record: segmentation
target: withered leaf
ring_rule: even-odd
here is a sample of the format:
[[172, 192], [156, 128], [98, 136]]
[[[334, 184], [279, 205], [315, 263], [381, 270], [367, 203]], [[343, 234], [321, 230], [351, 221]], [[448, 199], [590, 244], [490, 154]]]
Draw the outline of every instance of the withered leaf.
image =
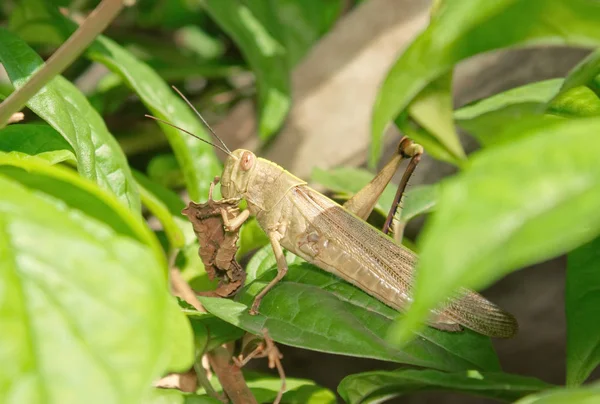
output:
[[191, 222], [199, 242], [199, 254], [210, 280], [219, 279], [219, 284], [216, 290], [207, 292], [195, 292], [200, 295], [222, 297], [230, 297], [239, 291], [243, 285], [246, 277], [246, 273], [235, 258], [238, 249], [237, 242], [239, 238], [239, 229], [234, 232], [226, 231], [222, 215], [225, 214], [230, 221], [240, 214], [238, 205], [240, 200], [236, 198], [224, 199], [216, 201], [212, 199], [212, 191], [216, 181], [211, 184], [208, 202], [200, 204], [190, 202], [186, 208], [181, 211]]

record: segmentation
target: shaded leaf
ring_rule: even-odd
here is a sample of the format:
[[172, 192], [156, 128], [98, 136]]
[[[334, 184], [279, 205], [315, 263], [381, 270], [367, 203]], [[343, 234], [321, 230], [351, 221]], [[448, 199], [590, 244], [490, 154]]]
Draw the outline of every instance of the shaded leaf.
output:
[[419, 35], [403, 53], [390, 70], [380, 90], [373, 114], [372, 127], [372, 139], [370, 161], [372, 165], [379, 158], [383, 133], [386, 125], [400, 114], [427, 85], [452, 69], [455, 64], [474, 55], [496, 49], [517, 46], [551, 44], [596, 47], [600, 44], [600, 30], [597, 21], [600, 16], [600, 3], [583, 0], [500, 0], [491, 2], [486, 0], [454, 1], [441, 2], [427, 29]]
[[246, 254], [254, 250], [262, 247], [269, 243], [269, 240], [266, 234], [262, 229], [255, 218], [251, 216], [244, 224], [241, 229], [240, 234], [239, 250], [236, 258], [241, 259]]
[[565, 301], [567, 321], [567, 385], [578, 385], [585, 381], [589, 375], [600, 363], [600, 326], [597, 321], [600, 305], [600, 279], [597, 272], [600, 267], [600, 239], [595, 239], [589, 243], [569, 253], [567, 257], [567, 272]]
[[[174, 155], [172, 154], [165, 154], [161, 155], [158, 155], [152, 158], [148, 165], [147, 170], [148, 177], [153, 181], [157, 183], [164, 188], [171, 189], [179, 188], [185, 186], [185, 184], [182, 171]], [[212, 177], [209, 181], [212, 181]]]
[[270, 7], [273, 7], [278, 18], [278, 22], [281, 26], [289, 66], [293, 66], [297, 64], [318, 40], [323, 35], [329, 31], [343, 11], [344, 3], [339, 0], [331, 0], [327, 1], [317, 0], [305, 0], [301, 1], [293, 0], [268, 1]]
[[[56, 130], [70, 143], [77, 157], [79, 171], [81, 175], [97, 183], [102, 187], [111, 191], [127, 206], [136, 211], [140, 211], [140, 198], [125, 156], [116, 141], [108, 131], [103, 121], [84, 96], [76, 87], [61, 76], [57, 76], [47, 84], [44, 88], [28, 101], [27, 106]], [[25, 42], [5, 29], [0, 28], [0, 60], [17, 90], [43, 65], [43, 61]]]
[[[420, 241], [421, 253], [414, 292], [414, 302], [406, 316], [397, 326], [393, 336], [397, 342], [411, 337], [413, 331], [428, 315], [428, 310], [438, 305], [461, 286], [474, 289], [483, 288], [511, 271], [562, 254], [591, 240], [600, 232], [600, 213], [597, 209], [597, 201], [600, 197], [600, 167], [597, 163], [597, 157], [600, 152], [600, 139], [595, 135], [600, 128], [600, 118], [590, 118], [570, 121], [563, 121], [530, 130], [521, 141], [476, 153], [465, 172], [442, 182], [439, 196], [439, 208], [426, 225]], [[585, 226], [573, 225], [585, 222]]]
[[283, 29], [272, 7], [268, 7], [270, 2], [250, 2], [244, 3], [234, 0], [207, 0], [202, 3], [207, 11], [223, 30], [231, 36], [238, 46], [254, 72], [257, 80], [259, 112], [258, 132], [261, 139], [265, 140], [270, 138], [281, 126], [287, 114], [291, 104], [290, 68], [284, 46], [279, 41]]
[[318, 351], [378, 359], [448, 370], [455, 370], [477, 368], [498, 369], [498, 362], [488, 338], [468, 331], [461, 333], [450, 333], [427, 328], [413, 341], [402, 349], [398, 349], [388, 344], [384, 339], [388, 329], [399, 314], [355, 287], [309, 264], [291, 264], [285, 278], [264, 297], [259, 310], [260, 314], [253, 316], [248, 314], [249, 307], [256, 295], [277, 272], [273, 267], [261, 277], [248, 284], [236, 297], [240, 302], [214, 298], [201, 298], [204, 307], [214, 315], [251, 333], [259, 334], [265, 326], [274, 340], [284, 344]]
[[35, 155], [51, 164], [55, 164], [63, 162], [68, 162], [75, 165], [76, 161], [75, 155], [73, 150], [69, 143], [54, 129], [51, 126], [42, 124], [20, 124], [16, 125], [10, 125], [0, 130], [0, 151], [5, 152], [18, 152], [30, 155]]
[[145, 184], [152, 183], [149, 179], [138, 172], [133, 173], [137, 180], [138, 187], [143, 205], [147, 207], [150, 212], [160, 221], [167, 237], [171, 248], [174, 249], [182, 248], [185, 244], [185, 238], [183, 232], [175, 221], [173, 215], [170, 211], [169, 208], [158, 195], [154, 194], [150, 189], [141, 184]]
[[171, 190], [152, 180], [142, 173], [132, 169], [136, 181], [159, 199], [167, 208], [171, 215], [183, 218], [181, 211], [185, 208], [185, 204], [179, 195]]
[[433, 370], [400, 370], [393, 371], [376, 371], [357, 374], [345, 377], [338, 387], [338, 392], [347, 403], [352, 404], [375, 402], [383, 397], [387, 399], [412, 393], [430, 390], [437, 391], [449, 391], [460, 392], [507, 401], [512, 401], [552, 386], [538, 379], [504, 373], [481, 373], [473, 370], [459, 373], [445, 373]]
[[163, 270], [148, 246], [117, 233], [109, 227], [64, 204], [52, 196], [33, 191], [0, 174], [0, 187], [3, 191], [3, 202], [0, 206], [0, 259], [3, 269], [0, 273], [0, 288], [5, 292], [0, 304], [1, 352], [0, 401], [53, 403], [78, 402], [98, 403], [115, 402], [139, 402], [155, 377], [164, 371], [169, 364], [171, 355], [168, 350], [164, 323], [172, 313], [168, 309], [169, 296]]

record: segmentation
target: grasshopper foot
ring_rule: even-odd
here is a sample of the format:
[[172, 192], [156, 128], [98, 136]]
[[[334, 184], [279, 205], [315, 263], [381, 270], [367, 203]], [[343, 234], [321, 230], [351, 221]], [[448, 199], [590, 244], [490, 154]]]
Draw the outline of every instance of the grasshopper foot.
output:
[[259, 314], [258, 309], [260, 305], [261, 299], [256, 298], [253, 303], [249, 311], [249, 314], [254, 316], [255, 315]]

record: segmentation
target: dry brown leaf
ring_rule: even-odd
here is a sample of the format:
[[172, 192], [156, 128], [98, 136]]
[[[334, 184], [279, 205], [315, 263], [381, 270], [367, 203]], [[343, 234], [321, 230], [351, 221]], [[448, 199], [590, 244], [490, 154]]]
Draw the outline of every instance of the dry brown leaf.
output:
[[219, 279], [219, 285], [214, 291], [202, 292], [195, 292], [200, 295], [218, 297], [230, 297], [239, 291], [243, 285], [246, 277], [246, 273], [235, 258], [238, 249], [237, 242], [239, 238], [239, 229], [234, 232], [226, 231], [223, 219], [224, 214], [230, 221], [240, 214], [238, 205], [240, 200], [236, 198], [226, 199], [215, 201], [212, 197], [213, 190], [218, 180], [216, 179], [211, 185], [208, 202], [199, 204], [192, 202], [181, 212], [188, 217], [199, 240], [199, 254], [210, 280]]

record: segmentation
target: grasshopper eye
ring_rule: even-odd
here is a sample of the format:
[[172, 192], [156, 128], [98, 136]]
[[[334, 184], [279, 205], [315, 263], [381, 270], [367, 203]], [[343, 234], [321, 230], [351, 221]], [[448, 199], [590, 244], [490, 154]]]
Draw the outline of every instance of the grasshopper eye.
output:
[[241, 162], [240, 163], [242, 170], [247, 171], [253, 166], [255, 158], [253, 153], [247, 151], [245, 152], [244, 152], [241, 158]]

